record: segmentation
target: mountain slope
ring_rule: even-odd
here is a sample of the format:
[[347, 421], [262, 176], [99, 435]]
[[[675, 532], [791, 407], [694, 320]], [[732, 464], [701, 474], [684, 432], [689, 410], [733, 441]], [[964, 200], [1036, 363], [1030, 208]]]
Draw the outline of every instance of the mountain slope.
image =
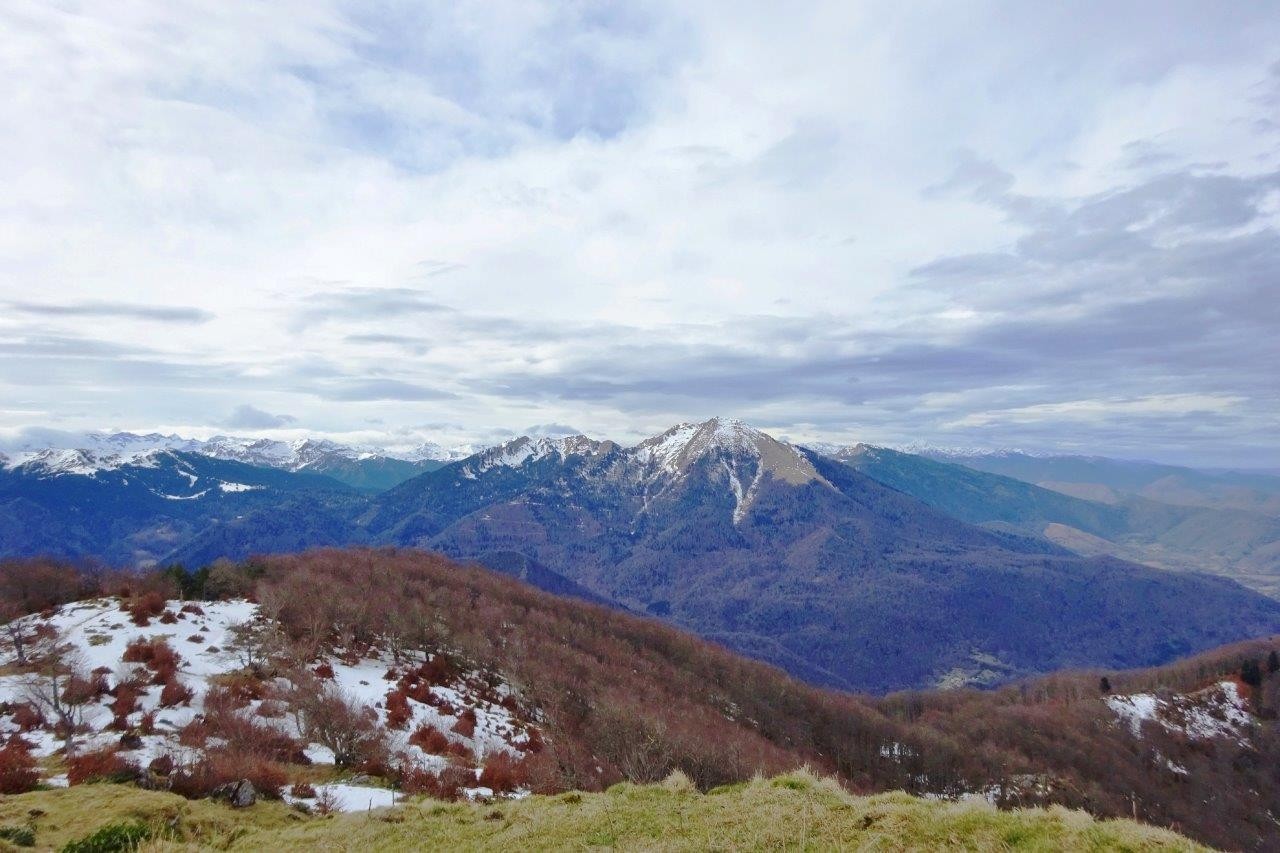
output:
[[[219, 580], [255, 597], [261, 616], [284, 632], [283, 656], [321, 652], [378, 721], [390, 720], [374, 700], [398, 686], [383, 674], [394, 654], [411, 663], [442, 656], [441, 673], [465, 672], [481, 711], [495, 706], [483, 685], [508, 685], [510, 699], [495, 704], [527, 719], [534, 708], [543, 746], [527, 758], [524, 775], [533, 791], [602, 791], [619, 782], [652, 783], [679, 769], [702, 791], [808, 765], [859, 792], [901, 790], [942, 800], [981, 799], [1005, 809], [1059, 804], [1101, 817], [1133, 816], [1162, 827], [1177, 823], [1185, 833], [1226, 849], [1275, 849], [1280, 831], [1269, 815], [1280, 809], [1280, 790], [1273, 769], [1280, 760], [1275, 714], [1280, 708], [1280, 678], [1265, 665], [1280, 637], [1244, 643], [1154, 670], [1063, 673], [991, 691], [911, 692], [876, 699], [823, 691], [660, 623], [543, 593], [514, 580], [418, 552], [347, 550], [269, 558], [227, 569]], [[134, 628], [106, 630], [130, 614], [96, 605], [70, 604], [38, 618], [66, 627], [90, 656], [116, 655]], [[228, 602], [192, 610], [172, 626], [160, 619], [135, 630], [153, 636], [173, 633], [184, 658], [176, 677], [195, 684], [195, 668], [222, 664], [225, 654], [180, 639], [206, 622], [218, 632], [223, 611], [252, 606]], [[35, 596], [19, 565], [0, 563], [0, 603], [42, 611], [60, 600]], [[146, 747], [191, 716], [197, 700], [159, 713], [156, 735], [142, 738]], [[271, 685], [274, 673], [246, 671], [236, 683]], [[286, 772], [314, 780], [313, 770], [290, 763]], [[12, 706], [0, 713], [0, 725], [18, 725]], [[416, 716], [432, 713], [415, 699], [407, 706]], [[138, 577], [127, 584], [135, 591], [153, 582]], [[149, 687], [143, 704], [154, 703], [158, 687]], [[391, 773], [388, 782], [405, 788], [407, 780]], [[46, 578], [51, 568], [31, 565]]]
[[1272, 596], [1280, 594], [1280, 519], [1257, 513], [1195, 506], [1176, 506], [1112, 491], [1104, 502], [1085, 500], [1009, 477], [884, 448], [861, 445], [829, 451], [829, 455], [964, 522], [1010, 528], [1046, 538], [1084, 555], [1109, 554], [1167, 568], [1207, 571], [1225, 575]]
[[309, 501], [311, 506], [344, 507], [354, 498], [349, 488], [326, 476], [260, 467], [189, 452], [158, 451], [124, 461], [77, 451], [43, 453], [13, 468], [0, 470], [0, 556], [44, 554], [69, 557], [91, 557], [117, 564], [144, 564], [165, 558], [173, 549], [185, 546], [209, 526], [237, 520], [250, 513], [262, 511], [284, 516], [295, 501]]
[[608, 599], [664, 618], [821, 684], [880, 691], [935, 683], [996, 682], [1052, 668], [1085, 665], [1133, 666], [1157, 663], [1198, 649], [1280, 628], [1280, 605], [1219, 579], [1163, 572], [1111, 559], [1081, 559], [1045, 542], [968, 526], [833, 460], [798, 449], [737, 423], [714, 420], [700, 425], [683, 425], [631, 448], [581, 439], [535, 442], [524, 439], [410, 481], [376, 498], [364, 522], [375, 541], [436, 549], [468, 559], [496, 550], [519, 552]]
[[1280, 515], [1280, 477], [1273, 473], [1241, 471], [1207, 471], [1149, 462], [1086, 456], [1032, 455], [1014, 452], [999, 453], [959, 453], [937, 454], [937, 459], [1075, 493], [1086, 489], [1098, 495], [1101, 488], [1131, 494], [1168, 504], [1242, 510], [1274, 516]]

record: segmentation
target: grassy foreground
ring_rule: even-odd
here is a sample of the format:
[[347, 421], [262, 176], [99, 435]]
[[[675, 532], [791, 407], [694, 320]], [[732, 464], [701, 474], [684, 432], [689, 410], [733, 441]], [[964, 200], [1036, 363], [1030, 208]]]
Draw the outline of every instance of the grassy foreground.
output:
[[1204, 850], [1172, 832], [1125, 821], [1096, 821], [1085, 814], [1058, 808], [1004, 812], [982, 805], [931, 802], [896, 793], [865, 797], [850, 796], [834, 784], [801, 772], [698, 794], [680, 775], [653, 786], [619, 785], [602, 794], [566, 794], [491, 805], [418, 802], [379, 812], [321, 817], [302, 815], [278, 803], [262, 803], [240, 812], [209, 802], [190, 802], [173, 795], [114, 785], [98, 785], [4, 797], [0, 802], [0, 827], [28, 826], [34, 829], [36, 849], [58, 849], [107, 825], [142, 821], [156, 833], [140, 850], [330, 850], [334, 851], [626, 849], [630, 850], [825, 849], [900, 850]]

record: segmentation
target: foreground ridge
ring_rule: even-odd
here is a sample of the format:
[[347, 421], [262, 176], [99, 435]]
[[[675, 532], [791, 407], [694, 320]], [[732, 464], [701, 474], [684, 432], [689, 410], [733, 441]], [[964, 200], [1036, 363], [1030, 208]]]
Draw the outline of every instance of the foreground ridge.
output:
[[1206, 849], [1175, 833], [1125, 820], [1098, 821], [1082, 812], [1059, 808], [1000, 811], [981, 803], [940, 803], [897, 792], [867, 797], [850, 796], [834, 782], [800, 771], [698, 793], [683, 774], [675, 773], [659, 784], [640, 786], [622, 783], [598, 794], [575, 792], [495, 804], [447, 804], [423, 799], [390, 809], [323, 818], [292, 813], [278, 803], [262, 803], [236, 812], [207, 802], [188, 803], [173, 795], [106, 785], [19, 795], [0, 802], [0, 823], [31, 821], [36, 845], [56, 848], [114, 826], [131, 826], [152, 839], [150, 849], [302, 850], [306, 849], [415, 850], [560, 850], [586, 845], [628, 850], [799, 849], [1128, 850], [1198, 851]]

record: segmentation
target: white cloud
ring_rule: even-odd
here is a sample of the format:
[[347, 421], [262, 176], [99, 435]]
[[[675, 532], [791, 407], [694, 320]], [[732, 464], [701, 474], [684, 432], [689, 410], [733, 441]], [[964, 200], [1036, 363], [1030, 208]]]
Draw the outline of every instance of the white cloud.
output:
[[[16, 2], [0, 10], [6, 134], [0, 141], [0, 302], [65, 306], [156, 306], [199, 321], [169, 329], [127, 311], [0, 314], [0, 338], [28, 356], [0, 378], [0, 393], [17, 401], [0, 418], [11, 429], [55, 420], [67, 429], [180, 423], [208, 429], [244, 400], [295, 414], [299, 430], [361, 435], [372, 418], [393, 431], [445, 419], [476, 437], [533, 423], [579, 425], [592, 434], [630, 437], [675, 418], [725, 412], [801, 431], [927, 440], [930, 432], [996, 423], [980, 418], [1005, 408], [1078, 423], [1072, 400], [1110, 400], [1118, 371], [1082, 370], [1065, 388], [1008, 370], [945, 385], [923, 373], [913, 386], [881, 372], [891, 349], [956, 347], [1021, 310], [1006, 289], [958, 294], [911, 279], [910, 272], [942, 257], [1008, 251], [1029, 229], [1000, 208], [957, 192], [933, 193], [967, 150], [1012, 175], [1013, 193], [1050, 199], [1104, 192], [1176, 166], [1220, 160], [1222, 173], [1255, 174], [1276, 166], [1274, 139], [1253, 126], [1270, 111], [1259, 99], [1280, 25], [1272, 16], [1118, 4], [1104, 16], [1026, 6], [813, 3], [781, 11], [767, 4], [357, 4], [320, 2], [73, 5]], [[620, 368], [658, 368], [740, 390], [710, 400], [642, 388], [656, 377], [614, 376], [631, 387], [625, 399], [584, 387], [616, 370], [615, 351], [641, 360]], [[1174, 283], [1097, 281], [1086, 293], [1075, 275], [1075, 303], [1036, 308], [1055, 319]], [[1187, 395], [1250, 398], [1231, 410], [1254, 418], [1275, 400], [1235, 386], [1230, 372], [1206, 365]], [[146, 348], [146, 353], [36, 355], [36, 339]], [[1042, 395], [991, 404], [989, 390], [1016, 386]], [[374, 312], [336, 298], [353, 293], [387, 297]], [[1144, 364], [1141, 380], [1161, 385], [1183, 374]], [[1254, 433], [1223, 426], [1215, 440], [1248, 445]], [[1168, 436], [1169, 453], [1186, 451], [1183, 437]], [[788, 380], [764, 375], [771, 364], [790, 371]], [[821, 388], [796, 376], [831, 374]]]

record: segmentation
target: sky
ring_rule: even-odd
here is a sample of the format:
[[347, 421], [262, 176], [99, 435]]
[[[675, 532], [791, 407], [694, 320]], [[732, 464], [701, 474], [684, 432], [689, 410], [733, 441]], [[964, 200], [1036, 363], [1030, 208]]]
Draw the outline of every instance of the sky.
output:
[[1280, 12], [1273, 3], [1136, 3], [370, 2], [0, 2], [0, 444], [49, 429], [324, 436], [363, 444], [490, 442], [525, 432], [636, 440], [680, 421], [731, 415], [790, 439], [1083, 452], [1206, 465], [1280, 467]]

